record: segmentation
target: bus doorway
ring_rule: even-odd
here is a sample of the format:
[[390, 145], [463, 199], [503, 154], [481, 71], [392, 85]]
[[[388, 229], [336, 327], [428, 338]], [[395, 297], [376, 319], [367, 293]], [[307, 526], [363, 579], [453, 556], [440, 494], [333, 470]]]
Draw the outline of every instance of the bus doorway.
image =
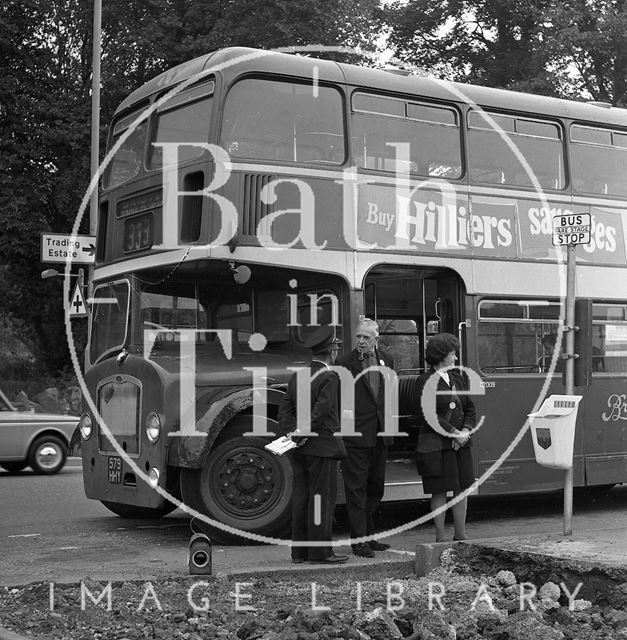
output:
[[392, 266], [388, 265], [375, 268], [368, 275], [365, 282], [365, 314], [379, 323], [380, 334], [379, 345], [393, 356], [396, 370], [399, 375], [422, 373], [425, 369], [424, 356], [424, 347], [429, 336], [443, 331], [457, 335], [459, 324], [463, 318], [464, 287], [461, 278], [450, 270]]
[[388, 465], [386, 473], [386, 488], [383, 501], [391, 501], [424, 498], [421, 479], [418, 475], [413, 461], [417, 434], [417, 421], [414, 413], [411, 392], [416, 377], [425, 371], [424, 351], [426, 342], [430, 336], [442, 332], [448, 332], [457, 335], [460, 322], [464, 319], [463, 304], [465, 287], [461, 278], [450, 270], [386, 265], [377, 267], [368, 274], [365, 283], [365, 314], [378, 322], [380, 334], [379, 346], [394, 357], [395, 369], [399, 377], [399, 430], [410, 435], [395, 438], [388, 450]]

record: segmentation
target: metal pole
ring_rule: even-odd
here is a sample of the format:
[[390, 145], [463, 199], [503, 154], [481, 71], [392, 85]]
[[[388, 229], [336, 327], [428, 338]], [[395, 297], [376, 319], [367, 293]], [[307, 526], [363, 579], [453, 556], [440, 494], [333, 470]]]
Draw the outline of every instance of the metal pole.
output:
[[[91, 125], [91, 145], [90, 174], [92, 179], [97, 175], [99, 162], [99, 141], [100, 107], [101, 59], [101, 30], [102, 0], [94, 0], [93, 29], [92, 70], [92, 102]], [[89, 232], [92, 236], [96, 234], [98, 214], [98, 190], [94, 189], [91, 195], [90, 202]], [[92, 297], [93, 268], [90, 264], [88, 278], [88, 298]]]
[[[565, 362], [566, 395], [574, 395], [574, 374], [575, 324], [575, 285], [576, 269], [575, 244], [569, 244], [567, 248], [567, 285], [566, 308], [566, 325], [568, 329], [566, 336], [566, 353], [568, 357]], [[572, 535], [573, 489], [573, 465], [565, 473], [564, 498], [564, 525], [563, 532], [564, 536]]]

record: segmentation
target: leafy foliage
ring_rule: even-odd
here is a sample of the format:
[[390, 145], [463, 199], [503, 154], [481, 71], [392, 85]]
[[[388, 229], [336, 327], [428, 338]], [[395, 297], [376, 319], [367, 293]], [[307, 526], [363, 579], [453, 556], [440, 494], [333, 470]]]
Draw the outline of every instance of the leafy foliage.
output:
[[[383, 33], [398, 56], [441, 77], [565, 97], [602, 100], [627, 105], [627, 14], [624, 0], [401, 0], [380, 7], [376, 0], [106, 0], [103, 11], [101, 139], [114, 109], [128, 93], [163, 70], [219, 47], [235, 45], [269, 48], [313, 44], [374, 47]], [[13, 350], [27, 368], [56, 373], [69, 363], [65, 334], [61, 282], [39, 280], [40, 233], [70, 231], [89, 180], [92, 44], [92, 0], [23, 0], [0, 4], [0, 211], [3, 239], [0, 245], [0, 325], [29, 351]], [[78, 231], [87, 233], [87, 219]]]
[[382, 9], [382, 18], [389, 26], [389, 43], [401, 60], [422, 67], [439, 76], [449, 79], [576, 99], [595, 99], [622, 105], [626, 102], [627, 48], [627, 15], [624, 0], [410, 0], [406, 3], [397, 1]]
[[[89, 167], [92, 51], [92, 2], [87, 0], [23, 0], [0, 5], [0, 211], [3, 239], [0, 250], [0, 320], [27, 349], [23, 354], [23, 370], [60, 371], [69, 361], [63, 314], [61, 282], [40, 280], [40, 233], [45, 232], [69, 232], [90, 179]], [[129, 92], [165, 69], [222, 46], [239, 45], [266, 48], [317, 43], [340, 45], [369, 42], [372, 37], [372, 16], [378, 0], [270, 0], [262, 3], [252, 0], [108, 0], [103, 3], [101, 142], [114, 109]], [[79, 344], [85, 341], [84, 322], [79, 330]], [[78, 232], [88, 233], [86, 215]]]
[[594, 100], [608, 102], [618, 106], [627, 106], [627, 7], [624, 0], [568, 0], [552, 5], [545, 28], [547, 48], [556, 69], [562, 78], [568, 76], [570, 82], [566, 93], [570, 96], [585, 96]]

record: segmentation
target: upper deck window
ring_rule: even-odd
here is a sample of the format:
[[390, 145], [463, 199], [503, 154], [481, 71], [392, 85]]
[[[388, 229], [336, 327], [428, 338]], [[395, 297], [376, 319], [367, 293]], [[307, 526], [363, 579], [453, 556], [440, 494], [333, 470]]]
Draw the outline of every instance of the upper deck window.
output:
[[225, 104], [222, 128], [221, 145], [233, 157], [298, 163], [341, 164], [345, 157], [345, 141], [342, 98], [338, 90], [320, 85], [302, 84], [254, 78], [249, 78], [236, 83], [228, 93]]
[[189, 88], [177, 94], [158, 107], [154, 137], [150, 148], [149, 165], [152, 170], [162, 167], [163, 148], [154, 143], [188, 143], [179, 146], [177, 161], [182, 162], [201, 156], [205, 150], [201, 147], [191, 143], [208, 143], [209, 132], [215, 83], [210, 81]]
[[147, 127], [147, 118], [139, 124], [133, 127], [134, 122], [140, 117], [144, 110], [138, 110], [116, 121], [113, 126], [113, 131], [110, 141], [109, 149], [113, 148], [123, 134], [128, 135], [113, 157], [106, 170], [104, 181], [106, 187], [116, 186], [138, 175], [143, 164]]
[[452, 108], [415, 102], [403, 99], [362, 93], [356, 93], [353, 97], [352, 127], [353, 131], [353, 150], [355, 161], [359, 167], [373, 170], [453, 179], [461, 177], [462, 169], [460, 135], [457, 114]]
[[627, 133], [602, 128], [579, 125], [572, 125], [570, 131], [573, 184], [576, 191], [580, 193], [623, 197], [627, 195]]
[[564, 152], [560, 127], [556, 124], [549, 122], [500, 114], [487, 113], [479, 110], [471, 110], [468, 115], [469, 174], [472, 181], [483, 184], [493, 184], [523, 187], [535, 187], [534, 178], [543, 189], [564, 189], [566, 182], [565, 173]]

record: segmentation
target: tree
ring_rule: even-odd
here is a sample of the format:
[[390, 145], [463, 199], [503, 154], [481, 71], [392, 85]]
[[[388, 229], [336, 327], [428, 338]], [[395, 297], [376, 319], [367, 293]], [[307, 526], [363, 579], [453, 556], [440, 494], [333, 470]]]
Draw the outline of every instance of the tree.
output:
[[546, 56], [539, 45], [542, 19], [548, 0], [417, 0], [406, 3], [396, 2], [383, 11], [383, 18], [388, 22], [390, 30], [390, 43], [401, 60], [424, 68], [441, 76], [451, 79], [498, 87], [550, 92], [551, 87], [546, 70]]
[[34, 0], [4, 4], [0, 10], [0, 56], [3, 65], [0, 80], [0, 207], [4, 240], [0, 247], [0, 264], [4, 266], [0, 295], [2, 316], [19, 330], [18, 338], [29, 346], [40, 367], [58, 369], [68, 362], [59, 291], [52, 294], [39, 277], [39, 240], [41, 231], [66, 227], [74, 204], [72, 194], [76, 189], [76, 177], [81, 174], [81, 150], [84, 144], [81, 132], [86, 112], [76, 96], [76, 88], [68, 84], [75, 78], [74, 55], [66, 55], [76, 44], [63, 29], [63, 20], [52, 12], [62, 7], [51, 4], [45, 22], [41, 20], [40, 3]]
[[554, 2], [544, 25], [544, 39], [555, 69], [561, 78], [568, 78], [568, 95], [607, 102], [619, 106], [627, 106], [627, 7], [624, 0], [567, 0], [563, 2]]
[[466, 82], [575, 99], [595, 99], [623, 106], [627, 101], [627, 12], [624, 0], [493, 0], [411, 0], [407, 3], [397, 1], [382, 10], [382, 19], [388, 24], [389, 42], [401, 60], [420, 66], [441, 77]]
[[[69, 363], [60, 282], [40, 281], [40, 233], [45, 232], [69, 232], [90, 179], [89, 167], [92, 49], [92, 2], [88, 0], [25, 0], [0, 4], [0, 218], [3, 236], [0, 252], [0, 325], [11, 327], [34, 354], [38, 370], [56, 372]], [[379, 0], [131, 0], [107, 0], [103, 4], [103, 31], [101, 129], [101, 150], [108, 123], [119, 102], [134, 89], [167, 68], [222, 46], [240, 45], [267, 48], [304, 44], [351, 45], [374, 41], [373, 15]], [[87, 233], [87, 219], [78, 231]]]

